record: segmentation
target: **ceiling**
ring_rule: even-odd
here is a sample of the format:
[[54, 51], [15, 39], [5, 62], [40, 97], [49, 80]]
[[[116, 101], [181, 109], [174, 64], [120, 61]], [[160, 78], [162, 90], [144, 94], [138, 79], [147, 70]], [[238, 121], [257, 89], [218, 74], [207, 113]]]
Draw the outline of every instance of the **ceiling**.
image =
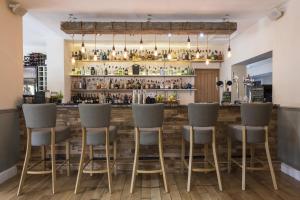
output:
[[[151, 21], [222, 21], [227, 14], [229, 21], [233, 21], [238, 23], [238, 30], [236, 34], [253, 24], [259, 19], [266, 15], [274, 8], [289, 0], [183, 0], [106, 0], [108, 1], [100, 0], [18, 0], [24, 8], [28, 10], [30, 17], [36, 19], [56, 34], [65, 38], [71, 38], [60, 30], [60, 21], [68, 21], [68, 16], [71, 12], [77, 19], [77, 21], [146, 21], [150, 14]], [[27, 31], [32, 31], [35, 27], [30, 27]], [[24, 31], [26, 31], [26, 22], [24, 23]], [[227, 35], [222, 38], [227, 41]], [[220, 36], [216, 37], [220, 40]], [[32, 35], [28, 33], [27, 35]]]

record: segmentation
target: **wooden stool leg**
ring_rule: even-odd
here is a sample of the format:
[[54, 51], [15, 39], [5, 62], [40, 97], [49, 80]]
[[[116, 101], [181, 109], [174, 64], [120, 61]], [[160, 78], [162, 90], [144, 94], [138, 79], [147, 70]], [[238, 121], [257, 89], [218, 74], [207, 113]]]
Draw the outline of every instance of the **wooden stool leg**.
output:
[[189, 158], [188, 174], [187, 189], [187, 191], [190, 192], [191, 180], [192, 169], [193, 155], [193, 144], [194, 140], [192, 139], [194, 139], [193, 134], [194, 134], [192, 125], [190, 128], [190, 143]]
[[110, 169], [110, 151], [109, 153], [110, 149], [109, 134], [109, 128], [107, 128], [105, 129], [106, 135], [106, 142], [105, 146], [106, 150], [106, 155], [107, 167], [108, 183], [109, 189], [109, 193], [113, 192], [112, 191], [112, 179]]
[[216, 144], [215, 128], [213, 128], [213, 139], [212, 137], [213, 141], [212, 144], [213, 154], [215, 166], [217, 176], [219, 188], [220, 191], [222, 191], [222, 183], [220, 173], [218, 159], [217, 157]]
[[31, 129], [27, 129], [27, 138], [26, 153], [24, 162], [22, 171], [21, 176], [21, 177], [18, 189], [17, 196], [19, 196], [22, 192], [23, 187], [25, 179], [26, 179], [28, 167], [29, 162], [31, 155]]
[[131, 183], [130, 193], [132, 194], [133, 192], [135, 181], [137, 174], [137, 166], [138, 164], [139, 150], [140, 136], [138, 128], [135, 128], [135, 151], [133, 167]]
[[53, 128], [51, 128], [51, 156], [52, 172], [52, 193], [55, 194], [56, 186], [56, 160], [55, 155], [56, 157], [55, 146], [55, 129]]
[[228, 173], [231, 173], [231, 164], [232, 150], [232, 143], [231, 138], [229, 135], [227, 138], [228, 151], [227, 152], [227, 162], [228, 160], [227, 167]]
[[254, 144], [251, 144], [250, 149], [250, 157], [251, 155], [250, 160], [250, 167], [254, 167], [254, 160], [255, 152], [255, 148]]
[[246, 141], [247, 143], [246, 134], [246, 130], [245, 125], [242, 129], [242, 190], [245, 190], [245, 183], [246, 167]]
[[117, 155], [117, 142], [116, 139], [113, 143], [113, 153], [114, 167], [114, 174], [116, 177], [117, 173], [117, 167], [116, 163]]
[[[208, 168], [208, 152], [209, 148], [208, 144], [204, 144], [204, 167], [207, 168]], [[204, 172], [206, 174], [209, 172]]]
[[184, 136], [182, 136], [182, 140], [181, 153], [181, 173], [185, 172], [184, 171], [185, 165], [184, 166], [185, 154], [185, 143]]
[[46, 168], [46, 158], [45, 145], [42, 145], [41, 148], [41, 156], [43, 168], [44, 171]]
[[[94, 158], [93, 145], [90, 145], [89, 148], [89, 157], [91, 164], [90, 168], [91, 166], [90, 170], [91, 169], [92, 172], [94, 163], [93, 160]], [[94, 175], [92, 174], [94, 173], [90, 173], [90, 176]]]
[[165, 190], [165, 192], [168, 192], [167, 178], [166, 175], [164, 162], [163, 151], [163, 146], [162, 141], [163, 143], [162, 132], [162, 128], [159, 128], [159, 154], [161, 166], [163, 177], [164, 184]]
[[67, 170], [67, 176], [70, 176], [70, 144], [69, 140], [67, 141], [66, 142], [66, 156]]
[[278, 190], [277, 182], [276, 179], [273, 166], [272, 163], [269, 147], [268, 138], [268, 127], [265, 127], [265, 136], [266, 134], [265, 143], [265, 147], [268, 163], [270, 171], [273, 184], [274, 189], [277, 190]]
[[74, 193], [77, 194], [79, 187], [80, 181], [83, 171], [83, 167], [85, 156], [86, 140], [86, 129], [84, 128], [82, 128], [82, 148], [80, 161], [79, 166], [77, 178], [76, 182], [75, 189]]

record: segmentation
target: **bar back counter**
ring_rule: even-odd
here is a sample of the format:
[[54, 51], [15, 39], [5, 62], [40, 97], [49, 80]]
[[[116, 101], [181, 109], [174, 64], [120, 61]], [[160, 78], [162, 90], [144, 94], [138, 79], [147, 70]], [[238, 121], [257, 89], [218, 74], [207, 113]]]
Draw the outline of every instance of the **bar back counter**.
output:
[[[169, 172], [174, 172], [180, 170], [181, 162], [180, 158], [181, 154], [181, 142], [183, 126], [188, 124], [188, 119], [187, 106], [183, 106], [170, 107], [166, 106], [164, 110], [163, 139], [163, 144], [166, 169]], [[118, 170], [132, 170], [133, 159], [134, 155], [134, 125], [131, 106], [113, 106], [111, 120], [111, 125], [117, 126], [118, 130], [117, 143], [118, 148], [117, 153], [117, 158]], [[67, 123], [71, 129], [71, 161], [73, 170], [77, 170], [81, 151], [81, 127], [78, 108], [78, 105], [59, 105], [57, 108], [57, 124], [63, 124]], [[241, 120], [240, 113], [240, 107], [233, 105], [219, 106], [216, 135], [217, 151], [222, 168], [222, 162], [227, 161], [227, 129], [229, 124], [239, 124]], [[272, 113], [272, 118], [270, 124], [269, 137], [270, 149], [273, 161], [277, 159], [277, 139], [276, 135], [277, 113], [278, 108], [274, 105]], [[140, 149], [140, 159], [146, 161], [153, 160], [157, 160], [153, 165], [158, 165], [158, 150], [156, 146], [145, 146]], [[21, 142], [21, 152], [23, 158], [25, 154], [26, 130], [22, 112], [20, 109], [20, 126], [23, 131]], [[265, 158], [265, 153], [264, 144], [256, 146], [255, 156]], [[241, 143], [235, 143], [232, 152], [233, 157], [241, 157]], [[194, 157], [203, 157], [203, 146], [197, 144], [194, 149]], [[95, 157], [103, 159], [105, 152], [97, 146], [95, 149]], [[39, 159], [41, 154], [39, 148], [34, 148], [32, 154], [32, 159]], [[63, 145], [57, 149], [58, 159], [64, 157], [64, 147]]]

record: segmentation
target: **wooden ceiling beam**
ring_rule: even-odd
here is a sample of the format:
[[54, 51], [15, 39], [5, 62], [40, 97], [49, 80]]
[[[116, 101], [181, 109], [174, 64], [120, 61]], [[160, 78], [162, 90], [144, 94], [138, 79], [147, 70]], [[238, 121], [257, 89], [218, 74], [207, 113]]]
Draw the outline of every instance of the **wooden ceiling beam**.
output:
[[68, 34], [124, 34], [166, 34], [171, 33], [177, 35], [193, 35], [201, 33], [210, 34], [231, 34], [237, 30], [237, 22], [61, 22], [61, 30]]

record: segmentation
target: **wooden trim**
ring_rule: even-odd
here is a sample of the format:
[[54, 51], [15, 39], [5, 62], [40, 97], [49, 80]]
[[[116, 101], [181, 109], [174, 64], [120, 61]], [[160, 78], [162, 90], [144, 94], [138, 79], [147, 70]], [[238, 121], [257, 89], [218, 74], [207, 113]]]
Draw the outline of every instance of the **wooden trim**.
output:
[[67, 34], [124, 34], [166, 34], [170, 33], [178, 35], [197, 35], [201, 32], [208, 34], [231, 34], [237, 30], [237, 22], [69, 22], [65, 21], [61, 23], [60, 29]]

